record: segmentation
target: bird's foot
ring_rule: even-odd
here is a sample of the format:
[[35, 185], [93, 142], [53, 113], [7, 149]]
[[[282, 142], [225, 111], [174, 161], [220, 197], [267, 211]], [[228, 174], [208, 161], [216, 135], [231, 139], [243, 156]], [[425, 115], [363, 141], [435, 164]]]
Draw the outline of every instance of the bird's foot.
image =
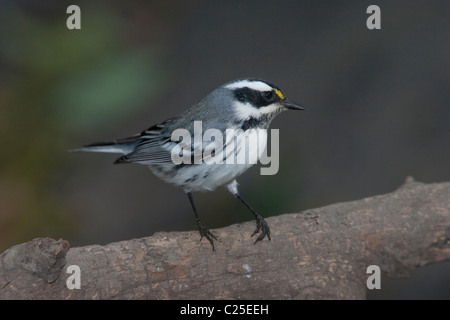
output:
[[201, 236], [200, 241], [205, 237], [210, 243], [212, 247], [212, 251], [215, 251], [214, 242], [214, 240], [217, 240], [217, 237], [212, 233], [202, 224], [200, 220], [198, 220], [197, 223], [199, 228], [199, 232]]
[[270, 240], [271, 240], [270, 234], [270, 230], [269, 226], [262, 216], [258, 215], [256, 215], [256, 220], [257, 226], [255, 230], [252, 235], [253, 238], [253, 236], [261, 231], [261, 233], [257, 238], [254, 243], [255, 244], [263, 239], [267, 236], [269, 241]]

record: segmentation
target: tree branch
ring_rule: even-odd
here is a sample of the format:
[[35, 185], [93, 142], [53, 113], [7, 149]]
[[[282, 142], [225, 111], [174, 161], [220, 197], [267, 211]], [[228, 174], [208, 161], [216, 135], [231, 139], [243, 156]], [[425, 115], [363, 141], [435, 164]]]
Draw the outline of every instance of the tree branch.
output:
[[[389, 194], [273, 217], [266, 219], [272, 230], [272, 240], [259, 242], [255, 246], [250, 235], [255, 228], [253, 221], [214, 230], [219, 239], [214, 253], [207, 241], [199, 242], [199, 232], [159, 232], [150, 237], [108, 244], [104, 246], [94, 245], [69, 249], [68, 241], [40, 238], [12, 247], [0, 255], [0, 297], [4, 299], [363, 299], [366, 293], [367, 266], [378, 265], [385, 276], [396, 277], [408, 275], [417, 267], [450, 259], [450, 183], [426, 184], [415, 182], [410, 178], [401, 188]], [[81, 271], [81, 289], [69, 290], [65, 283], [70, 275], [66, 273], [68, 265], [78, 265]]]

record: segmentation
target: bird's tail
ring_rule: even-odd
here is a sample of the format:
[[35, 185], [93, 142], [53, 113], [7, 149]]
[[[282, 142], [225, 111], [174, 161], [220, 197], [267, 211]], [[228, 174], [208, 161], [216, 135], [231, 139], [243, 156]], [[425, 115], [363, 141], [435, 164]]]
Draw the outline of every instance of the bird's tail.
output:
[[87, 145], [82, 147], [76, 148], [69, 150], [71, 152], [95, 152], [112, 153], [127, 154], [131, 153], [139, 142], [140, 135], [130, 137], [111, 141], [107, 142], [100, 142]]

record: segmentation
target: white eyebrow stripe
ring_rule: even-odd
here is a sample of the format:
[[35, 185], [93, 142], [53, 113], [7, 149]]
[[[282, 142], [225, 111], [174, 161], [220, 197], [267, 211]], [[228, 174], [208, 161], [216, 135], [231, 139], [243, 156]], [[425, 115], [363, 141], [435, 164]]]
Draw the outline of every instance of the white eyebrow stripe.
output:
[[267, 84], [261, 81], [260, 81], [259, 81], [239, 80], [241, 81], [234, 82], [225, 86], [225, 88], [232, 89], [242, 88], [246, 87], [254, 90], [261, 91], [269, 91], [273, 90], [273, 88]]

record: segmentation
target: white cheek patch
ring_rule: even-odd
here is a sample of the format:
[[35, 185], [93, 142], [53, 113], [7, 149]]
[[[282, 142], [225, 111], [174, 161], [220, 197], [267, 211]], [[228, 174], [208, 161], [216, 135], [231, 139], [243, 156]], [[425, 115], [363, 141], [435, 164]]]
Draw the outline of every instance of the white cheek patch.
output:
[[266, 106], [258, 108], [253, 106], [249, 103], [235, 102], [233, 106], [234, 112], [236, 117], [241, 120], [245, 120], [253, 117], [254, 118], [258, 118], [263, 115], [265, 114], [276, 113], [282, 107], [277, 103], [276, 103]]
[[278, 112], [279, 109], [282, 108], [280, 104], [279, 103], [275, 103], [267, 106], [261, 107], [259, 109], [260, 113], [263, 114], [274, 113]]
[[258, 109], [254, 107], [249, 103], [235, 102], [233, 105], [234, 112], [236, 117], [240, 120], [245, 120], [251, 118], [255, 118], [260, 117], [261, 113]]

